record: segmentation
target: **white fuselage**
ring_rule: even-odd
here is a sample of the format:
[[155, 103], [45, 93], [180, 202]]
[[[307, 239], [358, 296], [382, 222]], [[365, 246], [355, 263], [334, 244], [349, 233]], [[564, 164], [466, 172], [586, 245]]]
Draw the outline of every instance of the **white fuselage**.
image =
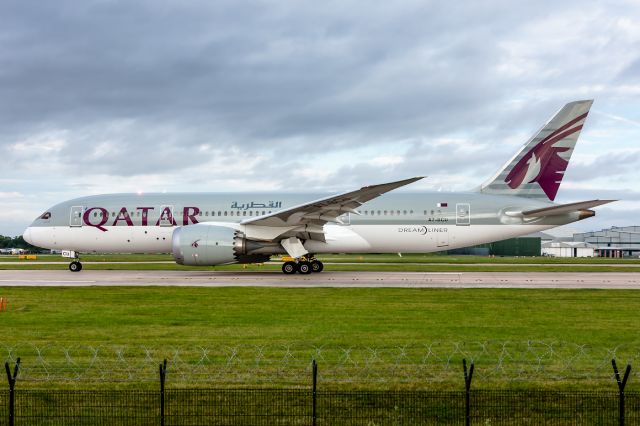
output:
[[[258, 227], [242, 224], [243, 220], [276, 211], [309, 199], [310, 195], [218, 194], [155, 194], [147, 196], [131, 194], [78, 198], [51, 208], [45, 219], [39, 218], [24, 232], [25, 239], [40, 247], [88, 253], [132, 252], [139, 253], [166, 253], [172, 251], [172, 235], [177, 226], [191, 226], [198, 223], [228, 227], [260, 240]], [[351, 213], [342, 218], [344, 224], [324, 224], [324, 241], [309, 239], [303, 244], [310, 253], [354, 252], [363, 253], [431, 252], [470, 246], [532, 233], [577, 220], [577, 215], [557, 216], [552, 219], [524, 220], [506, 215], [508, 210], [546, 206], [550, 204], [525, 198], [487, 195], [472, 193], [426, 193], [416, 194], [401, 193], [385, 195], [362, 205], [358, 211], [359, 215]], [[284, 252], [277, 244], [261, 254], [275, 254]], [[252, 200], [240, 204], [237, 200]]]

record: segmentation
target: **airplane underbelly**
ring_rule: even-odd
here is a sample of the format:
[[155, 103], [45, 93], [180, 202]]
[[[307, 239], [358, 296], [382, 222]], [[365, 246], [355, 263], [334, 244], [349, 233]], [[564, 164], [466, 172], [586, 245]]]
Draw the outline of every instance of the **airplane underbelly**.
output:
[[118, 226], [114, 227], [106, 227], [106, 232], [94, 227], [30, 227], [30, 236], [34, 245], [45, 248], [61, 250], [72, 250], [82, 253], [116, 253], [121, 252], [126, 253], [130, 252], [141, 253], [162, 253], [171, 252], [171, 239], [174, 227], [140, 227]]
[[325, 226], [327, 242], [307, 241], [304, 246], [312, 253], [333, 253], [337, 252], [354, 253], [398, 253], [418, 253], [433, 252], [466, 247], [489, 242], [501, 240], [537, 232], [554, 227], [549, 225], [475, 225], [467, 226], [445, 225], [356, 225], [352, 226]]

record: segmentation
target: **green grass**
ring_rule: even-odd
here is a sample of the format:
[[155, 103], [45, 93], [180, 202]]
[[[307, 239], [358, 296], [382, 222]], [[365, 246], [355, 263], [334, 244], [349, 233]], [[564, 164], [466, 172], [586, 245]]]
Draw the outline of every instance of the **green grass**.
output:
[[143, 341], [173, 345], [193, 341], [254, 343], [267, 341], [273, 344], [301, 341], [329, 344], [369, 344], [374, 341], [394, 344], [410, 342], [454, 339], [464, 341], [475, 340], [550, 339], [576, 341], [600, 346], [626, 342], [640, 331], [640, 293], [634, 291], [478, 289], [472, 290], [424, 289], [360, 289], [198, 288], [154, 287], [4, 288], [0, 292], [12, 300], [11, 310], [3, 315], [2, 327], [23, 340], [34, 342], [45, 340], [79, 343], [114, 343]]
[[[324, 382], [353, 386], [428, 388], [428, 382], [458, 386], [461, 358], [477, 359], [478, 386], [573, 386], [579, 384], [607, 388], [611, 386], [608, 361], [615, 347], [621, 363], [636, 359], [640, 342], [640, 292], [623, 290], [418, 289], [353, 289], [118, 287], [46, 288], [0, 287], [0, 296], [9, 298], [9, 310], [0, 314], [3, 356], [22, 356], [25, 365], [46, 365], [52, 375], [56, 365], [83, 371], [91, 361], [91, 348], [101, 348], [99, 365], [112, 370], [119, 380], [128, 380], [131, 368], [153, 381], [158, 361], [164, 357], [190, 368], [210, 369], [217, 384], [284, 385], [306, 382], [310, 357], [319, 358]], [[202, 376], [174, 375], [171, 382], [193, 386]], [[80, 383], [95, 379], [97, 372], [85, 373]], [[45, 348], [43, 358], [38, 358], [36, 348]], [[199, 348], [207, 348], [205, 361]]]

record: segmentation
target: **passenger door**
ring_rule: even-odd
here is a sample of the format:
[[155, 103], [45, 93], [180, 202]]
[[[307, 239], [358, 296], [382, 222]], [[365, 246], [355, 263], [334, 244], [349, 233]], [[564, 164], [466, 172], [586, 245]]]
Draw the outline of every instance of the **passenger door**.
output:
[[72, 206], [70, 212], [70, 226], [73, 227], [81, 227], [83, 218], [82, 217], [84, 211], [84, 207], [82, 206]]

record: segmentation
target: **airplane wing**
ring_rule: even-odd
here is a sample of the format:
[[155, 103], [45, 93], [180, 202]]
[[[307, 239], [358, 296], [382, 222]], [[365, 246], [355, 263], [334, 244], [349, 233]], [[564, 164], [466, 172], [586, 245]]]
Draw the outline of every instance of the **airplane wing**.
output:
[[413, 178], [387, 183], [362, 187], [360, 189], [324, 198], [278, 211], [271, 214], [245, 220], [240, 224], [278, 228], [289, 236], [297, 236], [302, 239], [312, 239], [324, 241], [323, 227], [327, 222], [341, 223], [339, 217], [345, 213], [351, 213], [358, 214], [356, 210], [362, 204], [390, 191], [417, 181], [424, 177], [415, 177]]
[[559, 215], [576, 211], [589, 209], [598, 206], [616, 201], [617, 200], [592, 200], [580, 202], [572, 203], [537, 209], [522, 212], [522, 217], [537, 217]]

